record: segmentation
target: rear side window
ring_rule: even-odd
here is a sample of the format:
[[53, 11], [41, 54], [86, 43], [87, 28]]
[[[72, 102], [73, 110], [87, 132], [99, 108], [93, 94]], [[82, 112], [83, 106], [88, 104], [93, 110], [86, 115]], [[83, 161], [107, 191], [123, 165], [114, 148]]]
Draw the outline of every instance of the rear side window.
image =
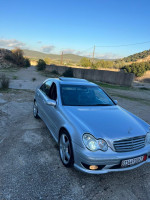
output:
[[49, 97], [51, 85], [52, 85], [52, 81], [48, 81], [44, 83], [40, 88], [45, 94]]

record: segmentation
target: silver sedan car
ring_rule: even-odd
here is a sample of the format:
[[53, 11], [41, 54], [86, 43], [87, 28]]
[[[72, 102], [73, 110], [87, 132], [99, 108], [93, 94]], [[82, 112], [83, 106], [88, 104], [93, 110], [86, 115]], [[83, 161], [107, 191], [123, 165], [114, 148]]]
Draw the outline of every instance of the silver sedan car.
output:
[[145, 122], [141, 119], [119, 106], [117, 105], [117, 101], [113, 100], [104, 90], [97, 85], [86, 80], [82, 79], [68, 78], [61, 77], [58, 79], [48, 79], [41, 84], [36, 90], [35, 94], [33, 112], [35, 118], [41, 117], [59, 146], [60, 158], [65, 167], [69, 167], [73, 166], [77, 169], [84, 172], [94, 174], [99, 174], [117, 171], [121, 171], [130, 170], [140, 166], [145, 163], [150, 162], [150, 125]]

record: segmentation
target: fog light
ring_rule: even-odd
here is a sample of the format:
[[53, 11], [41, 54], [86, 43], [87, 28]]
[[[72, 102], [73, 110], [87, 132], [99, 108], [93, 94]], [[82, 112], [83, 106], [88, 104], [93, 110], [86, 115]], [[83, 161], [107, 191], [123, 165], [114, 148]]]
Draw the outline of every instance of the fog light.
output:
[[98, 168], [98, 166], [94, 165], [90, 165], [89, 168], [91, 170], [97, 170]]

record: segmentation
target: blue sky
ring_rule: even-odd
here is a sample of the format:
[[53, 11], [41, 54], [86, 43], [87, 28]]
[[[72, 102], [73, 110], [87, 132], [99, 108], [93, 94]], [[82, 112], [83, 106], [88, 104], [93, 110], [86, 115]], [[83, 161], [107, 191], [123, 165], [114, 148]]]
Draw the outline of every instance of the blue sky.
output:
[[125, 44], [132, 44], [150, 41], [150, 0], [29, 0], [31, 1], [23, 0], [0, 0], [0, 47], [13, 49], [16, 46], [23, 48], [31, 49], [48, 53], [59, 53], [63, 50], [66, 53], [73, 53], [81, 55], [92, 55], [93, 47], [95, 44], [96, 46], [95, 56], [101, 58], [111, 58], [122, 57], [145, 50], [150, 49], [150, 42], [142, 44], [117, 47], [97, 47], [100, 46], [113, 46]]

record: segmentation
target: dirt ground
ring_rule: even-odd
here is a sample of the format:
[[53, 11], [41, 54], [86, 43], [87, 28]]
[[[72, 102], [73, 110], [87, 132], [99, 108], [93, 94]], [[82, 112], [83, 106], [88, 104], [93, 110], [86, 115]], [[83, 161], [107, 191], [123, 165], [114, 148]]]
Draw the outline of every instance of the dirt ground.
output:
[[[7, 92], [0, 92], [0, 200], [45, 200], [58, 199], [67, 200], [86, 199], [93, 200], [100, 199], [131, 200], [138, 199], [145, 200], [150, 199], [149, 191], [150, 189], [150, 164], [146, 164], [138, 168], [131, 171], [112, 173], [101, 175], [90, 175], [79, 172], [74, 169], [68, 169], [63, 166], [59, 158], [58, 149], [57, 145], [51, 136], [46, 126], [40, 119], [36, 120], [32, 115], [32, 111], [34, 92], [32, 91], [40, 81], [46, 79], [31, 68], [26, 71], [16, 71], [11, 77], [15, 74], [18, 78], [18, 80], [12, 80], [11, 85], [12, 89]], [[138, 89], [132, 90], [126, 90], [107, 88], [106, 89], [113, 97], [113, 98], [118, 100], [120, 105], [137, 115], [149, 123], [150, 123], [150, 90], [142, 90]], [[33, 82], [32, 79], [34, 75], [38, 79]], [[19, 85], [16, 81], [20, 81], [21, 87]], [[18, 87], [19, 90], [14, 89]], [[24, 75], [22, 79], [22, 74]]]

